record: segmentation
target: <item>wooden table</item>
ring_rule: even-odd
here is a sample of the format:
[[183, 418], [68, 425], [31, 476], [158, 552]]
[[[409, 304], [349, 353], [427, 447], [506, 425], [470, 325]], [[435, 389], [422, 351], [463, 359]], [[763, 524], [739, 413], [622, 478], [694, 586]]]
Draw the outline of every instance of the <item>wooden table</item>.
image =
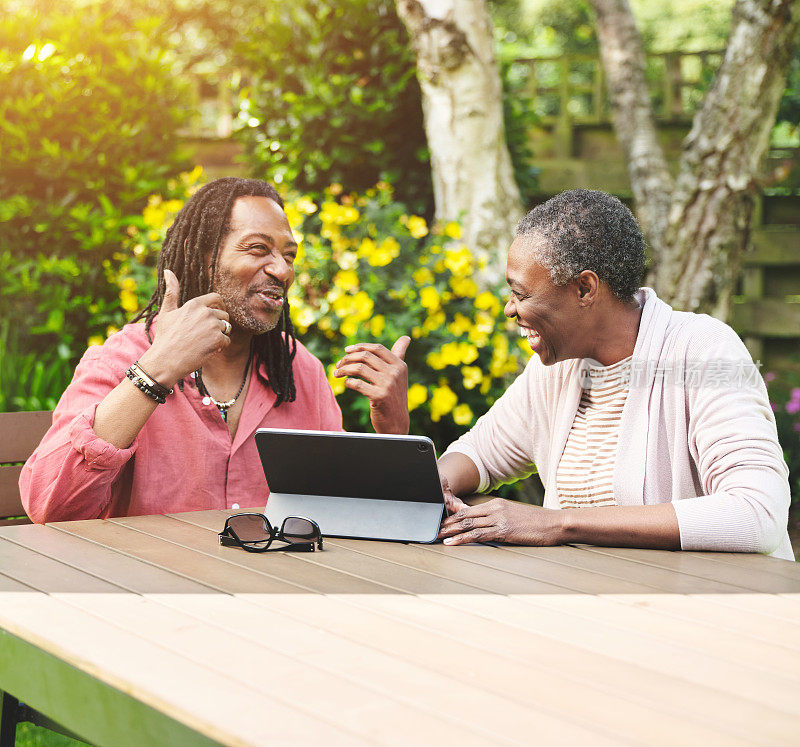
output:
[[450, 547], [326, 539], [324, 552], [251, 554], [216, 543], [226, 512], [209, 512], [9, 527], [0, 530], [0, 686], [93, 743], [110, 745], [315, 743], [480, 744], [800, 744], [800, 567], [763, 556], [571, 547], [542, 548]]

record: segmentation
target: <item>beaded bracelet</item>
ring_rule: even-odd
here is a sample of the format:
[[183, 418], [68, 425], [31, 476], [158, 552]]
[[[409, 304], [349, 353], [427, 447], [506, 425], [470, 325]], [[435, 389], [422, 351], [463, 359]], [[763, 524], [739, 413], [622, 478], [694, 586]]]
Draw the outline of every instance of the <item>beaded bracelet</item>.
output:
[[135, 361], [130, 367], [134, 374], [144, 381], [148, 386], [161, 396], [165, 398], [173, 393], [173, 389], [166, 387], [158, 382], [151, 376], [139, 365], [138, 361]]
[[150, 398], [159, 404], [164, 404], [166, 401], [165, 397], [157, 393], [155, 390], [151, 389], [145, 381], [137, 376], [131, 368], [126, 370], [126, 375], [137, 388]]

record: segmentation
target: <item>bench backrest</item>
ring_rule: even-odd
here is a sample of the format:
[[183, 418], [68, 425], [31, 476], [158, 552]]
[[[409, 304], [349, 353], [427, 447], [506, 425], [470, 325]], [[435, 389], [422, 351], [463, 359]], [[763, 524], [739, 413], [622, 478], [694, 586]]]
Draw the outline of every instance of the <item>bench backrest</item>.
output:
[[52, 423], [52, 411], [34, 411], [30, 412], [0, 413], [0, 526], [15, 523], [30, 523], [27, 518], [8, 519], [10, 517], [26, 517], [22, 505], [18, 485], [22, 464], [33, 452]]

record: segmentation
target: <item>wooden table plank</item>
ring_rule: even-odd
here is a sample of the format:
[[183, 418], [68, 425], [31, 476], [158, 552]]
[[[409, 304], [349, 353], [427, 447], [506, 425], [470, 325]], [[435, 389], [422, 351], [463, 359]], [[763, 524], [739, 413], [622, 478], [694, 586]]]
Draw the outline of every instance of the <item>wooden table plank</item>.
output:
[[187, 548], [196, 548], [202, 545], [208, 549], [209, 530], [215, 534], [212, 538], [213, 554], [233, 564], [268, 574], [295, 585], [304, 591], [312, 590], [318, 593], [387, 593], [386, 587], [361, 577], [328, 569], [319, 569], [302, 561], [302, 554], [279, 552], [260, 554], [246, 553], [234, 547], [221, 547], [217, 544], [216, 535], [225, 520], [219, 518], [219, 512], [202, 512], [206, 521], [198, 517], [183, 515], [187, 520], [169, 517], [134, 517], [115, 521], [129, 528], [160, 538], [169, 537], [169, 541]]
[[[358, 554], [347, 550], [342, 547], [335, 547], [322, 553], [304, 554], [298, 554], [294, 557], [315, 565], [327, 565], [329, 559], [335, 555], [338, 559], [337, 566], [342, 564], [341, 556], [351, 555], [351, 560], [344, 565], [355, 567], [363, 573], [363, 559], [359, 559]], [[176, 529], [175, 525], [170, 523], [148, 521], [142, 518], [124, 520], [125, 525], [131, 527], [137, 526], [141, 529], [146, 527], [148, 531], [157, 533], [161, 538], [168, 539]], [[585, 685], [570, 683], [569, 687], [565, 687], [559, 691], [561, 712], [556, 713], [561, 717], [571, 712], [572, 708], [569, 704], [573, 702], [575, 688], [585, 687]], [[654, 720], [668, 720], [676, 717], [669, 715], [659, 714], [651, 709], [646, 708], [646, 714], [640, 721], [642, 728], [650, 732]], [[272, 608], [286, 609], [283, 605], [292, 605], [292, 600], [283, 599], [283, 595], [267, 597], [266, 603]], [[402, 634], [408, 637], [410, 631], [420, 639], [416, 641], [418, 646], [424, 645], [424, 649], [428, 651], [435, 650], [427, 640], [427, 636], [419, 634], [417, 630], [407, 630]], [[494, 686], [497, 688], [497, 694], [508, 692], [506, 677], [501, 677]], [[187, 541], [185, 530], [181, 530], [176, 535], [183, 541]], [[360, 619], [364, 616], [362, 611], [356, 612], [351, 610], [350, 615]], [[592, 697], [595, 703], [598, 699], [602, 700], [602, 696], [592, 691]], [[400, 571], [396, 568], [392, 571], [396, 576], [399, 571], [404, 577], [409, 569]], [[710, 734], [705, 733], [704, 729], [709, 728], [697, 726], [703, 733], [703, 738], [710, 738]], [[517, 672], [516, 679], [521, 680], [527, 675]], [[664, 733], [676, 734], [673, 730], [668, 729], [665, 724]], [[191, 536], [193, 544], [197, 542], [203, 543], [201, 539]], [[418, 577], [410, 582], [416, 586], [420, 583]], [[186, 551], [186, 548], [178, 546], [175, 551], [181, 552]], [[487, 659], [484, 669], [489, 668], [491, 659]], [[505, 662], [503, 666], [515, 666], [513, 662]], [[529, 706], [534, 706], [536, 701], [525, 703]], [[557, 676], [557, 673], [548, 673], [548, 677]], [[209, 533], [206, 540], [206, 548], [211, 531], [205, 530]], [[238, 556], [250, 555], [239, 551]], [[673, 728], [677, 727], [677, 721], [672, 724]], [[215, 529], [218, 522], [214, 522], [211, 516]], [[264, 599], [263, 595], [258, 595], [257, 598]], [[416, 658], [417, 663], [422, 664], [423, 662]], [[496, 669], [497, 663], [490, 665]], [[602, 694], [606, 697], [614, 697], [614, 696]], [[326, 609], [329, 604], [331, 603], [326, 601]], [[480, 684], [485, 687], [485, 681]], [[415, 652], [415, 657], [420, 656]], [[610, 703], [605, 704], [610, 708]], [[598, 713], [595, 718], [600, 718]], [[370, 577], [375, 576], [371, 572]], [[424, 586], [430, 587], [429, 583]]]
[[329, 543], [406, 566], [423, 570], [439, 577], [507, 594], [568, 593], [646, 593], [652, 591], [651, 587], [622, 579], [616, 579], [594, 573], [584, 573], [579, 569], [574, 569], [529, 557], [521, 558], [512, 571], [512, 555], [501, 569], [485, 563], [472, 563], [464, 562], [471, 557], [486, 557], [491, 554], [499, 559], [503, 553], [497, 548], [477, 545], [473, 546], [449, 547], [442, 545], [405, 545], [401, 543], [377, 542], [365, 542], [357, 540], [331, 539]]
[[51, 526], [30, 525], [4, 528], [2, 534], [3, 538], [72, 568], [80, 570], [99, 578], [111, 581], [117, 586], [130, 591], [158, 593], [213, 593], [213, 589], [204, 584], [192, 581], [183, 576], [126, 555], [86, 539], [57, 530]]
[[417, 706], [424, 706], [435, 713], [452, 715], [465, 725], [478, 725], [495, 730], [496, 739], [507, 738], [525, 742], [535, 733], [539, 739], [548, 738], [552, 740], [590, 738], [589, 732], [534, 708], [525, 707], [503, 696], [499, 696], [454, 678], [408, 662], [367, 645], [360, 640], [349, 640], [320, 627], [320, 620], [326, 617], [327, 601], [321, 596], [318, 612], [307, 618], [288, 615], [274, 609], [268, 600], [260, 598], [259, 602], [240, 596], [229, 598], [187, 595], [157, 595], [160, 602], [205, 619], [213, 618], [231, 629], [239, 622], [242, 630], [249, 631], [259, 626], [265, 645], [278, 647], [301, 659], [337, 672], [386, 693], [388, 697], [398, 697]]
[[[135, 561], [113, 551], [52, 529], [40, 526], [40, 531], [34, 532], [35, 538], [28, 541], [29, 546], [36, 544], [35, 539], [49, 534], [46, 546], [39, 548], [52, 553], [68, 551], [73, 561], [91, 572], [103, 572], [114, 578], [124, 578], [127, 587], [146, 594], [153, 586], [148, 576], [150, 572], [159, 570], [143, 562]], [[276, 615], [265, 610], [245, 603], [232, 597], [216, 594], [214, 602], [219, 600], [220, 604], [215, 607], [215, 617], [206, 621], [214, 625], [227, 614], [232, 621], [234, 628], [247, 616], [242, 613], [241, 605], [257, 613], [257, 617], [250, 616], [250, 621], [258, 637], [250, 640], [259, 640], [267, 635], [271, 638], [274, 633]], [[501, 698], [495, 698], [495, 702], [491, 704], [494, 710], [503, 714], [503, 725], [513, 725], [519, 729], [515, 737], [520, 738], [535, 729], [540, 715], [518, 707], [514, 719], [508, 711], [513, 711], [515, 707], [505, 703]], [[180, 604], [196, 598], [198, 589], [208, 592], [209, 589], [188, 579], [176, 576], [166, 589], [162, 587], [157, 595], [162, 601], [170, 600], [171, 605], [180, 609]], [[462, 686], [453, 680], [444, 680], [433, 687], [428, 687], [428, 699], [439, 690], [450, 702], [443, 704], [440, 710], [443, 715], [459, 713], [458, 703], [469, 702]], [[370, 649], [360, 646], [350, 646], [356, 650], [346, 651], [348, 667], [339, 672], [356, 669], [372, 653]], [[402, 663], [385, 656], [380, 670], [373, 665], [371, 673], [382, 671], [384, 677], [391, 683], [397, 683], [398, 675], [391, 665], [396, 669]], [[406, 683], [411, 692], [419, 689], [427, 674], [425, 670], [417, 668], [413, 672], [413, 677], [408, 677]], [[306, 628], [298, 621], [288, 618], [283, 618], [286, 622], [281, 631], [284, 635], [287, 629], [304, 631], [306, 638], [313, 628]], [[480, 704], [487, 705], [487, 700], [492, 701], [483, 692], [476, 690], [471, 698], [475, 707]], [[431, 739], [436, 730], [427, 725], [423, 714], [422, 718], [414, 717], [414, 723], [424, 725]], [[241, 662], [244, 672], [257, 667], [256, 657], [251, 657], [251, 662], [245, 659]], [[474, 725], [486, 729], [483, 720], [476, 715], [480, 712], [473, 707]], [[94, 557], [81, 557], [81, 548], [95, 548]], [[121, 618], [134, 620], [137, 626], [141, 619], [141, 614], [120, 615]], [[92, 611], [96, 597], [90, 594], [85, 603], [87, 610]], [[285, 655], [279, 648], [285, 645], [285, 640], [281, 640], [278, 650], [270, 649], [279, 660]], [[340, 639], [337, 643], [336, 650], [347, 649], [347, 642]], [[352, 702], [360, 704], [358, 708], [365, 708], [364, 697], [354, 698]], [[448, 733], [456, 735], [461, 727], [448, 727]], [[131, 562], [140, 563], [134, 569], [134, 574], [126, 567]], [[264, 663], [265, 671], [274, 671], [277, 667], [270, 668], [268, 658]], [[338, 693], [342, 692], [342, 687], [334, 686], [329, 690]], [[223, 661], [234, 661], [229, 655], [220, 655]], [[307, 651], [308, 642], [303, 640], [302, 645]], [[203, 647], [200, 653], [201, 657], [208, 647]], [[70, 595], [70, 601], [74, 603], [75, 595]], [[129, 604], [127, 598], [119, 604]], [[179, 650], [180, 642], [177, 642], [175, 650]], [[238, 629], [237, 634], [242, 635], [242, 630]], [[211, 596], [203, 593], [202, 598]], [[457, 718], [464, 720], [463, 714]], [[315, 658], [320, 656], [317, 650]], [[410, 736], [407, 729], [404, 734]], [[241, 552], [242, 556], [251, 557]], [[213, 604], [208, 599], [206, 604]], [[391, 690], [385, 692], [390, 695]], [[524, 716], [522, 722], [520, 716]]]
[[229, 593], [241, 592], [278, 593], [304, 593], [304, 589], [275, 577], [242, 569], [233, 574], [231, 565], [225, 561], [223, 551], [233, 549], [217, 547], [214, 551], [219, 553], [219, 557], [211, 557], [204, 553], [188, 549], [183, 552], [175, 552], [175, 546], [111, 521], [92, 520], [88, 521], [51, 523], [49, 527], [113, 548], [117, 551], [217, 589], [224, 583], [226, 587], [234, 586]]
[[33, 592], [34, 590], [29, 586], [19, 581], [1, 573], [0, 574], [0, 593], [7, 592]]
[[142, 702], [162, 711], [210, 738], [230, 744], [267, 743], [271, 741], [290, 741], [300, 733], [313, 734], [345, 745], [362, 741], [355, 735], [342, 732], [333, 725], [307, 715], [293, 707], [264, 698], [229, 676], [221, 675], [85, 613], [54, 597], [34, 594], [5, 594], [0, 612], [0, 625], [8, 632], [57, 655], [61, 659], [82, 669], [113, 688], [133, 695]]
[[[300, 732], [312, 739], [400, 741], [529, 742], [534, 733], [538, 742], [768, 744], [792, 742], [800, 729], [798, 620], [800, 607], [794, 576], [771, 567], [688, 553], [678, 562], [669, 553], [617, 554], [613, 548], [558, 548], [513, 550], [485, 547], [412, 546], [331, 539], [323, 552], [250, 554], [217, 545], [215, 535], [230, 512], [202, 512], [194, 514], [69, 523], [53, 528], [14, 527], [15, 537], [0, 538], [0, 590], [0, 627], [6, 599], [38, 599], [38, 630], [21, 600], [10, 607], [17, 624], [34, 638], [65, 615], [68, 630], [53, 633], [58, 651], [74, 659], [86, 648], [90, 671], [125, 679], [137, 697], [143, 690], [163, 707], [165, 692], [148, 682], [141, 664], [164, 652], [196, 690], [220, 677], [218, 711], [188, 708], [185, 692], [165, 706], [181, 719], [218, 729], [230, 744], [271, 741], [264, 732], [231, 729], [220, 719], [237, 687], [249, 688], [249, 710], [285, 709], [280, 722], [312, 719]], [[46, 584], [51, 569], [68, 594], [52, 587], [48, 597], [30, 589], [30, 583]], [[270, 668], [275, 680], [254, 683], [243, 673]], [[80, 620], [105, 639], [94, 653]], [[123, 642], [125, 656], [114, 663], [110, 638]]]
[[[746, 590], [772, 594], [787, 592], [800, 592], [800, 580], [744, 566], [734, 566], [703, 557], [701, 553], [685, 553], [678, 551], [652, 550], [643, 550], [624, 548], [610, 548], [582, 545], [587, 551], [629, 559], [641, 563], [668, 569], [678, 573], [683, 573], [696, 577], [730, 584]], [[771, 559], [777, 562], [788, 562]]]
[[[558, 734], [571, 733], [577, 738], [586, 738], [593, 733], [593, 728], [590, 724], [580, 725], [567, 722], [569, 717], [554, 716], [537, 708], [537, 731], [541, 732], [547, 725], [554, 738]], [[166, 524], [162, 521], [145, 520], [145, 517], [137, 517], [137, 520], [126, 520], [118, 525], [120, 529], [125, 529], [131, 533], [132, 538], [128, 538], [123, 542], [127, 552], [136, 555], [135, 546], [135, 536], [149, 537], [153, 539], [155, 535], [146, 535], [133, 529], [133, 525], [156, 532], [165, 537], [170, 536], [175, 529], [177, 522]], [[271, 609], [284, 609], [283, 605], [289, 604], [283, 594], [268, 594], [259, 593], [251, 596]], [[299, 560], [305, 560], [309, 558], [329, 557], [337, 551], [333, 550], [321, 553], [305, 554], [287, 554], [287, 558], [295, 558]], [[229, 586], [223, 584], [217, 588], [230, 592], [242, 585], [235, 580], [236, 573], [230, 568], [229, 573]], [[221, 548], [237, 558], [249, 558], [250, 562], [263, 556], [248, 554], [234, 548]], [[179, 545], [173, 545], [173, 551], [178, 555], [185, 553], [199, 554], [198, 552]], [[203, 563], [197, 563], [198, 575], [202, 573], [204, 578], [207, 577], [207, 566]], [[87, 522], [81, 522], [79, 527], [73, 527], [79, 532], [84, 533]], [[351, 609], [349, 613], [359, 618], [363, 617], [363, 612]], [[525, 707], [536, 707], [535, 699], [525, 703]], [[207, 539], [215, 539], [209, 530], [201, 530], [206, 532]], [[351, 555], [357, 559], [356, 555], [340, 548], [340, 553]], [[212, 544], [208, 552], [218, 552], [217, 548]], [[425, 661], [415, 657], [418, 664], [425, 665]], [[501, 689], [504, 697], [507, 693], [504, 684]], [[96, 530], [93, 524], [91, 528], [97, 541]], [[179, 534], [185, 541], [186, 535], [182, 530]], [[119, 536], [114, 536], [115, 544], [120, 542]], [[431, 649], [429, 644], [425, 650]], [[598, 738], [595, 732], [594, 739]], [[323, 610], [322, 615], [327, 615]]]
[[756, 553], [740, 553], [692, 552], [687, 554], [700, 558], [737, 566], [741, 568], [756, 569], [760, 571], [780, 575], [800, 582], [800, 563], [782, 560]]
[[[497, 554], [496, 562], [502, 561], [504, 567], [510, 565], [512, 558], [519, 555], [529, 558], [535, 558], [538, 563], [556, 563], [570, 570], [579, 569], [589, 572], [594, 575], [598, 574], [616, 579], [622, 579], [647, 587], [646, 593], [659, 591], [676, 594], [695, 593], [726, 593], [741, 592], [740, 587], [729, 584], [688, 575], [610, 555], [588, 552], [583, 549], [569, 546], [538, 548], [524, 548], [512, 546], [504, 546], [506, 552]], [[625, 589], [604, 591], [597, 593], [639, 593]], [[490, 555], [484, 554], [482, 560], [488, 560]], [[458, 548], [447, 548], [447, 552]], [[522, 561], [523, 565], [530, 561]]]
[[111, 593], [122, 590], [118, 587], [94, 576], [79, 572], [57, 561], [11, 542], [0, 535], [0, 566], [4, 574], [25, 585], [46, 592], [56, 591], [71, 592], [104, 592]]
[[[679, 626], [671, 619], [647, 609], [622, 606], [610, 600], [600, 599], [583, 593], [563, 598], [545, 597], [538, 601], [543, 605], [573, 614], [588, 615], [592, 622], [598, 620], [624, 630], [631, 629], [634, 633], [643, 630], [659, 640], [674, 644], [706, 654], [727, 658], [732, 650], [737, 651], [737, 658], [741, 663], [758, 668], [771, 668], [789, 678], [800, 676], [800, 653], [734, 632], [716, 629], [710, 631], [708, 627], [694, 621], [683, 621]], [[494, 576], [486, 574], [487, 569], [460, 559], [457, 552], [450, 552], [446, 558], [444, 554], [426, 552], [425, 546], [405, 547], [396, 543], [335, 540], [334, 542], [360, 553], [405, 565], [414, 563], [430, 572], [446, 573], [448, 578], [469, 581], [487, 591], [521, 595], [526, 593], [516, 591], [514, 583], [502, 585], [500, 589], [495, 589], [496, 577], [501, 573], [494, 570]], [[498, 555], [514, 555], [512, 548], [482, 548]], [[431, 563], [429, 558], [433, 558], [439, 562]], [[474, 573], [472, 568], [483, 572]]]
[[[405, 549], [404, 546], [393, 543], [355, 543], [365, 546], [372, 547], [378, 545], [382, 547], [386, 546], [396, 549]], [[322, 562], [322, 557], [328, 557], [328, 551], [321, 553], [315, 553], [312, 555], [304, 556], [304, 559], [309, 560], [309, 562]], [[337, 540], [337, 546], [341, 546], [348, 543]], [[168, 536], [169, 532], [162, 529], [162, 536]], [[211, 521], [215, 529], [218, 522]], [[274, 605], [275, 601], [271, 600], [267, 603]]]
[[[229, 629], [223, 636], [210, 627], [208, 617], [201, 620], [138, 595], [79, 595], [71, 594], [65, 601], [153, 644], [199, 664], [219, 674], [231, 677], [263, 696], [261, 702], [283, 703], [349, 733], [358, 734], [371, 742], [404, 745], [422, 740], [441, 741], [450, 738], [464, 744], [484, 744], [488, 738], [497, 741], [497, 734], [486, 724], [478, 731], [467, 727], [457, 713], [433, 713], [401, 702], [348, 680], [340, 674], [322, 669], [313, 661], [301, 661], [281, 652], [280, 642], [270, 648], [255, 637], [246, 638]], [[262, 638], [273, 637], [272, 628], [264, 626]], [[393, 672], [390, 668], [384, 675], [391, 680]]]

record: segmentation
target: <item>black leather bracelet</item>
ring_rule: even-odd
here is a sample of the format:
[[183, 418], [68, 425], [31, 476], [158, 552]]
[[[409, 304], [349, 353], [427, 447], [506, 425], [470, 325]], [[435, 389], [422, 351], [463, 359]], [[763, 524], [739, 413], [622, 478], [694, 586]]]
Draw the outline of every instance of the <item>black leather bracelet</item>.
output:
[[136, 361], [130, 367], [134, 374], [144, 381], [149, 387], [161, 396], [165, 398], [173, 393], [173, 389], [166, 387], [158, 382], [141, 367], [138, 361]]
[[133, 367], [131, 367], [126, 371], [126, 375], [137, 388], [150, 398], [159, 404], [164, 404], [166, 401], [165, 396], [159, 393], [149, 386], [147, 382], [134, 372]]

